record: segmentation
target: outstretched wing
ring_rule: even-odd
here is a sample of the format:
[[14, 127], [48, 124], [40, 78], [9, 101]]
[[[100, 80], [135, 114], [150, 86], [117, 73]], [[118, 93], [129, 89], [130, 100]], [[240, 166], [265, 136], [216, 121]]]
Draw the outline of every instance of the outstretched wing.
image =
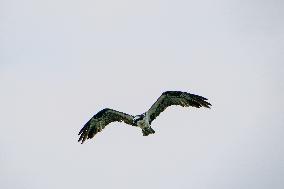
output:
[[207, 99], [201, 96], [196, 95], [185, 92], [177, 91], [167, 91], [163, 93], [151, 107], [148, 111], [149, 119], [150, 124], [156, 117], [168, 107], [172, 105], [177, 105], [181, 106], [186, 107], [192, 106], [198, 108], [202, 107], [210, 108], [211, 104], [205, 100], [207, 100]]
[[80, 131], [78, 135], [80, 135], [78, 142], [84, 143], [85, 140], [93, 138], [97, 133], [102, 131], [105, 127], [107, 125], [111, 123], [112, 122], [116, 122], [116, 121], [120, 122], [123, 121], [127, 124], [135, 126], [133, 122], [133, 120], [134, 116], [121, 112], [107, 108], [102, 110], [93, 116], [84, 126]]

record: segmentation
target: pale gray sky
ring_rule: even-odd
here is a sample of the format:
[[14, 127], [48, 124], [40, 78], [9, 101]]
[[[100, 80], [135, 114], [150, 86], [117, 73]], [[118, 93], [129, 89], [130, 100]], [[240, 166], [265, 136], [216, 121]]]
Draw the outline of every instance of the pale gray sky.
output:
[[[280, 189], [284, 188], [284, 34], [284, 1], [229, 0], [175, 1], [145, 0], [141, 1], [119, 0], [90, 1], [58, 0], [41, 1], [37, 0], [0, 0], [0, 115], [0, 189], [73, 189], [77, 188], [124, 189], [141, 188], [182, 189]], [[212, 110], [175, 107], [170, 108], [159, 116], [152, 124], [157, 133], [143, 138], [141, 130], [121, 123], [111, 124], [93, 140], [87, 142], [83, 145], [77, 143], [77, 133], [88, 119], [102, 108], [107, 107], [134, 114], [139, 114], [147, 110], [164, 90], [177, 90], [188, 91], [208, 98], [213, 105]]]

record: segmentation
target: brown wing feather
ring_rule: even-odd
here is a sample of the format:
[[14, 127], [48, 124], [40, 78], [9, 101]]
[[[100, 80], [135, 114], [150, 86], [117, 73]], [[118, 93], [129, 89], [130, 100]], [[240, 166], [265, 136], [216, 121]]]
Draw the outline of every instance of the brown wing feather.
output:
[[178, 105], [184, 107], [188, 107], [190, 106], [198, 108], [203, 107], [210, 108], [211, 104], [205, 100], [207, 100], [207, 99], [201, 96], [196, 95], [185, 92], [177, 91], [167, 91], [163, 93], [151, 107], [148, 111], [148, 112], [150, 119], [150, 124], [156, 117], [160, 115], [160, 113], [164, 111], [167, 107], [174, 105]]
[[114, 110], [107, 108], [102, 110], [93, 116], [84, 126], [80, 131], [78, 135], [80, 135], [78, 142], [84, 143], [85, 140], [93, 138], [97, 133], [102, 131], [105, 127], [106, 126], [112, 122], [116, 122], [116, 121], [120, 122], [123, 121], [127, 124], [135, 126], [135, 125], [133, 122], [133, 116], [125, 113]]

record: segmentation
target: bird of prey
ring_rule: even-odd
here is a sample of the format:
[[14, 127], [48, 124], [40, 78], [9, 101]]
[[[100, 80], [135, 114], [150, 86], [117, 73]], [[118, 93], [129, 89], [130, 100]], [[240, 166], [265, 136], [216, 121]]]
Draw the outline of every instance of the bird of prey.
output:
[[106, 126], [112, 122], [123, 122], [132, 126], [139, 127], [142, 129], [143, 136], [147, 136], [155, 133], [151, 126], [152, 121], [162, 112], [168, 107], [174, 105], [178, 105], [184, 107], [188, 107], [190, 106], [198, 108], [203, 107], [210, 108], [211, 104], [204, 97], [186, 92], [176, 91], [167, 91], [162, 93], [162, 94], [157, 100], [150, 108], [149, 110], [144, 113], [135, 116], [131, 115], [118, 111], [112, 109], [106, 108], [100, 111], [91, 118], [84, 126], [80, 131], [78, 135], [80, 135], [78, 142], [84, 143], [85, 140], [93, 138], [97, 133], [102, 131]]

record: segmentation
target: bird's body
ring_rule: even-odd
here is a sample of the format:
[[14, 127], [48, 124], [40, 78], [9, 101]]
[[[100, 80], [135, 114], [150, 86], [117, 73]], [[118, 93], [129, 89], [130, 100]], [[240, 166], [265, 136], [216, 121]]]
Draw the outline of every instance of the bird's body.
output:
[[84, 126], [79, 133], [80, 137], [78, 141], [83, 143], [86, 139], [90, 139], [94, 137], [97, 133], [103, 131], [104, 127], [112, 122], [116, 122], [116, 121], [120, 122], [122, 121], [128, 124], [142, 129], [143, 136], [147, 136], [155, 133], [151, 126], [152, 121], [162, 112], [168, 107], [172, 105], [177, 105], [185, 107], [192, 106], [198, 108], [202, 107], [210, 108], [211, 104], [205, 100], [208, 100], [203, 97], [185, 92], [177, 91], [166, 91], [161, 95], [148, 111], [139, 115], [134, 116], [121, 112], [112, 109], [106, 108], [100, 111], [91, 118]]
[[134, 119], [134, 123], [143, 130], [142, 131], [142, 132], [144, 136], [148, 136], [149, 134], [153, 134], [156, 132], [151, 128], [149, 115], [146, 111], [146, 113], [144, 113], [140, 115], [135, 116]]

